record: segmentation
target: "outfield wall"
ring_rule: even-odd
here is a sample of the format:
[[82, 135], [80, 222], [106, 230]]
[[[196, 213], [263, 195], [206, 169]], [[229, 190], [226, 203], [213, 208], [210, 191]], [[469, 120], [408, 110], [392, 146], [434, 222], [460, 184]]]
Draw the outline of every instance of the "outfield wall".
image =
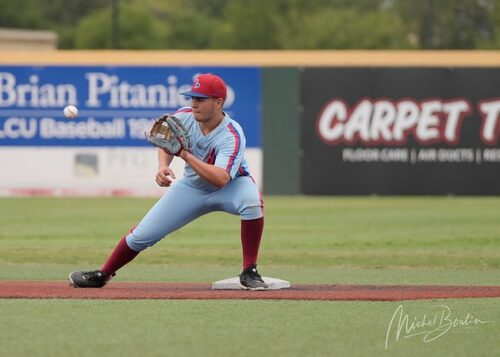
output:
[[363, 195], [370, 194], [395, 195], [448, 195], [499, 195], [500, 189], [500, 68], [453, 68], [433, 67], [392, 68], [386, 67], [364, 68], [338, 68], [307, 68], [301, 72], [301, 126], [300, 191], [305, 194]]
[[[259, 186], [268, 194], [499, 194], [500, 190], [494, 179], [500, 174], [499, 145], [500, 125], [498, 120], [500, 51], [110, 51], [56, 51], [52, 53], [2, 53], [0, 60], [0, 194], [56, 194], [157, 195], [161, 193], [151, 180], [156, 170], [156, 156], [153, 148], [147, 146], [141, 134], [158, 113], [170, 112], [187, 103], [176, 93], [189, 85], [195, 73], [210, 72], [219, 74], [227, 79], [231, 93], [226, 110], [241, 123], [247, 135], [249, 164]], [[67, 103], [80, 106], [82, 116], [70, 122], [62, 116], [62, 109]], [[176, 170], [182, 171], [182, 164], [176, 163]]]
[[[0, 180], [0, 195], [36, 194], [59, 195], [135, 195], [158, 196], [164, 189], [158, 188], [153, 179], [157, 169], [157, 152], [145, 139], [145, 132], [149, 131], [156, 117], [164, 113], [173, 113], [179, 108], [190, 105], [190, 99], [177, 93], [190, 89], [193, 78], [197, 73], [213, 72], [225, 78], [228, 86], [228, 94], [225, 104], [225, 112], [238, 121], [245, 131], [247, 156], [252, 175], [260, 187], [262, 180], [262, 161], [260, 125], [260, 69], [256, 67], [231, 67], [117, 66], [47, 65], [43, 66], [15, 65], [3, 65], [0, 69], [0, 167], [4, 168]], [[63, 117], [63, 107], [73, 104], [79, 108], [79, 116], [73, 120]], [[183, 173], [183, 163], [175, 159], [173, 167], [179, 178]]]

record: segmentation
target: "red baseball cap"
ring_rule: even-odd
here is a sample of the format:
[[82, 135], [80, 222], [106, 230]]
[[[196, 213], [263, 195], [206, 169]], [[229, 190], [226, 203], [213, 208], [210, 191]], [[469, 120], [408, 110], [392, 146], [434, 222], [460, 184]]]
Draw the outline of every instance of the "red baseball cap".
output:
[[227, 90], [225, 82], [219, 77], [213, 74], [207, 73], [209, 74], [202, 74], [196, 77], [194, 80], [190, 91], [180, 92], [181, 95], [189, 96], [193, 97], [214, 98], [226, 98]]

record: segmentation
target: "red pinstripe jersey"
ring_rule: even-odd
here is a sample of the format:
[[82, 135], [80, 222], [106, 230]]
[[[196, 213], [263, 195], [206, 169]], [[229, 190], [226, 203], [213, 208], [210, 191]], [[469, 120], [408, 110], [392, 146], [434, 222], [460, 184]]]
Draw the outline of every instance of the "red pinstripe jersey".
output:
[[[226, 113], [224, 118], [220, 124], [211, 132], [205, 136], [202, 132], [192, 113], [191, 107], [185, 107], [179, 109], [174, 115], [181, 120], [188, 131], [192, 141], [192, 153], [198, 158], [208, 163], [222, 168], [226, 170], [232, 179], [238, 176], [246, 176], [250, 175], [249, 169], [245, 157], [246, 140], [241, 126]], [[186, 164], [184, 174], [191, 184], [201, 188], [205, 187], [210, 190], [215, 189], [212, 185], [203, 180], [190, 166]]]

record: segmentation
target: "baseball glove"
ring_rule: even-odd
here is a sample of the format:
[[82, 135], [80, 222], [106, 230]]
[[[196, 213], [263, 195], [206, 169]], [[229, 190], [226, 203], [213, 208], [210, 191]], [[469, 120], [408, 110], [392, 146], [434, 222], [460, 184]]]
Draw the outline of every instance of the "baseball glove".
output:
[[148, 142], [155, 146], [166, 150], [173, 155], [179, 155], [181, 150], [191, 151], [191, 141], [188, 132], [179, 119], [169, 114], [165, 114], [156, 120], [147, 138]]

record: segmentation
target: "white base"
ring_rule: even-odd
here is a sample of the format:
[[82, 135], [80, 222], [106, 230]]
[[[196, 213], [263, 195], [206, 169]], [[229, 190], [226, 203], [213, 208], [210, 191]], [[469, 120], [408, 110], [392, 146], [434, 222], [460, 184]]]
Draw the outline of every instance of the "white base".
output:
[[[239, 281], [239, 277], [233, 277], [235, 278], [230, 278], [214, 282], [212, 285], [212, 290], [245, 290], [241, 286]], [[268, 285], [268, 290], [273, 290], [286, 289], [291, 287], [290, 282], [284, 280], [267, 277], [261, 277]]]

